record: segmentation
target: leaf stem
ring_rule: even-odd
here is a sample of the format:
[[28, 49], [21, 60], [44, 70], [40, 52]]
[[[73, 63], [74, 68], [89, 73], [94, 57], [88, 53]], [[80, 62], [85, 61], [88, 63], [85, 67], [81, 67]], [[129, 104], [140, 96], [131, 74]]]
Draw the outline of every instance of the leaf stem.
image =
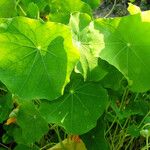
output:
[[113, 11], [115, 7], [117, 0], [115, 0], [113, 5], [111, 9], [108, 14], [105, 15], [104, 18], [107, 18]]
[[63, 150], [67, 150], [67, 148], [65, 148], [65, 147], [60, 136], [59, 130], [58, 129], [58, 125], [55, 130], [56, 133], [58, 137], [59, 142]]

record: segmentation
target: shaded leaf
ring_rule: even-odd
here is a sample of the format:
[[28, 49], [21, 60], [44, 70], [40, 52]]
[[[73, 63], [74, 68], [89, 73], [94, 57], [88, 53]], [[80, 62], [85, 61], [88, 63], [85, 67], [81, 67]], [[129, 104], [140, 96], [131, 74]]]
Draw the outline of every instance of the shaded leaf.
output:
[[101, 0], [81, 0], [84, 1], [86, 3], [88, 3], [91, 7], [92, 8], [94, 9], [100, 5]]
[[38, 111], [35, 107], [31, 102], [25, 102], [27, 103], [22, 103], [20, 107], [19, 106], [19, 111], [17, 117], [17, 123], [21, 129], [22, 131], [22, 138], [25, 139], [25, 142], [31, 144], [29, 143], [34, 143], [36, 141], [40, 140], [41, 137], [47, 132], [48, 132], [48, 126], [47, 122], [43, 119]]
[[1, 96], [0, 97], [0, 123], [1, 123], [8, 118], [9, 115], [13, 107], [13, 103], [11, 94], [9, 93], [5, 94], [7, 95]]
[[104, 135], [105, 131], [105, 124], [103, 119], [102, 118], [98, 120], [97, 125], [96, 127], [87, 133], [81, 136], [87, 148], [87, 150], [109, 150], [109, 146], [106, 140]]
[[55, 123], [62, 126], [66, 129], [68, 133], [77, 135], [82, 134], [88, 131], [94, 127], [95, 127], [97, 119], [101, 116], [105, 109], [108, 103], [108, 98], [106, 90], [101, 87], [98, 83], [88, 82], [84, 83], [82, 78], [79, 76], [75, 76], [75, 78], [73, 78], [71, 82], [66, 89], [66, 91], [64, 95], [58, 99], [54, 101], [50, 102], [46, 101], [42, 101], [40, 108], [40, 111], [45, 118], [49, 123]]
[[84, 13], [86, 13], [92, 16], [92, 11], [88, 4], [85, 3], [80, 0], [70, 1], [72, 0], [50, 0], [49, 2], [51, 13], [50, 11], [49, 19], [52, 21], [59, 22], [67, 24], [69, 22], [70, 14], [77, 11]]

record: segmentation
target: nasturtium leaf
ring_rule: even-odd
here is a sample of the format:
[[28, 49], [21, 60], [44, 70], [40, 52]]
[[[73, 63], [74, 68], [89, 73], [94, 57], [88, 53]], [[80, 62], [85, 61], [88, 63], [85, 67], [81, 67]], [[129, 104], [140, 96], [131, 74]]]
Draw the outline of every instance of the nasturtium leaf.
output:
[[81, 13], [78, 12], [71, 14], [71, 16], [69, 24], [72, 30], [73, 35], [73, 39], [75, 44], [78, 48], [80, 52], [80, 60], [76, 67], [75, 71], [82, 74], [85, 80], [90, 80], [97, 81], [101, 79], [106, 72], [98, 65], [98, 57], [97, 57], [100, 51], [99, 51], [102, 46], [103, 48], [103, 42], [99, 42], [102, 41], [103, 41], [103, 35], [93, 28], [92, 20], [90, 16], [84, 13]]
[[6, 95], [0, 96], [0, 123], [1, 123], [8, 118], [9, 115], [13, 107], [13, 103], [11, 94], [8, 92]]
[[81, 138], [85, 144], [87, 148], [87, 150], [109, 150], [109, 146], [108, 143], [105, 138], [105, 130], [106, 126], [104, 122], [104, 119], [102, 118], [100, 118], [97, 123], [97, 126], [95, 128], [88, 132], [82, 135]]
[[0, 17], [2, 18], [6, 18], [13, 17], [15, 14], [15, 10], [16, 0], [0, 0]]
[[87, 3], [85, 3], [80, 0], [73, 0], [75, 1], [69, 0], [50, 0], [49, 4], [51, 12], [50, 11], [49, 19], [52, 21], [59, 22], [67, 24], [69, 22], [70, 14], [77, 11], [84, 13], [86, 13], [90, 15], [91, 17], [92, 15], [92, 11], [90, 7]]
[[49, 5], [48, 4], [47, 0], [20, 0], [20, 4], [23, 8], [25, 11], [26, 11], [31, 3], [33, 3], [37, 5], [40, 11], [41, 11], [47, 6], [45, 5]]
[[127, 133], [133, 137], [138, 138], [140, 135], [140, 129], [137, 125], [133, 124], [131, 125], [129, 125], [127, 129]]
[[121, 85], [124, 78], [124, 76], [113, 66], [109, 64], [104, 61], [103, 63], [103, 67], [106, 69], [107, 73], [105, 77], [101, 80], [101, 84], [104, 86], [102, 87], [109, 88], [116, 91], [122, 88], [120, 87], [123, 85]]
[[60, 96], [63, 92], [64, 87], [68, 83], [70, 78], [70, 74], [78, 60], [79, 55], [77, 49], [73, 46], [72, 41], [70, 30], [67, 26], [61, 24], [49, 22], [45, 23], [33, 19], [29, 19], [24, 17], [18, 17], [13, 19], [7, 28], [5, 32], [1, 33], [0, 34], [0, 79], [8, 88], [11, 92], [17, 95], [23, 99], [32, 99], [37, 98], [54, 99]]
[[138, 14], [136, 13], [141, 13], [140, 7], [137, 6], [132, 4], [133, 3], [129, 3], [128, 10], [131, 15]]
[[27, 13], [30, 18], [34, 18], [37, 19], [38, 18], [40, 14], [39, 9], [37, 5], [35, 3], [31, 2], [28, 6], [27, 11]]
[[48, 132], [48, 124], [42, 117], [37, 109], [34, 104], [33, 105], [30, 101], [28, 102], [22, 103], [19, 108], [19, 111], [17, 117], [17, 123], [22, 130], [22, 138], [24, 138], [24, 140], [27, 136], [28, 138], [26, 139], [26, 143], [34, 143], [36, 141], [40, 140], [41, 137], [47, 132]]
[[40, 149], [36, 146], [29, 146], [22, 144], [20, 144], [16, 146], [14, 150], [38, 150]]
[[91, 8], [95, 9], [96, 8], [100, 5], [101, 0], [81, 0], [84, 1], [86, 3], [88, 3], [91, 7]]
[[149, 47], [150, 43], [150, 33], [149, 31], [150, 27], [150, 23], [146, 22], [142, 22], [140, 13], [135, 15], [120, 18], [108, 19], [99, 19], [95, 21], [95, 28], [97, 28], [100, 32], [104, 34], [104, 36], [105, 48], [102, 49], [100, 54], [99, 56], [117, 68], [127, 79], [130, 87], [132, 91], [142, 92], [150, 89], [150, 66], [149, 68], [150, 63], [149, 59], [150, 53]]
[[105, 109], [108, 103], [108, 98], [106, 90], [99, 85], [98, 83], [88, 82], [83, 82], [83, 79], [78, 75], [77, 77], [75, 74], [75, 78], [72, 79], [70, 84], [66, 87], [66, 91], [64, 95], [56, 100], [51, 102], [47, 101], [42, 101], [40, 108], [40, 111], [43, 117], [50, 123], [55, 123], [64, 127], [68, 133], [77, 135], [85, 133], [94, 127], [95, 127], [97, 119], [101, 116]]

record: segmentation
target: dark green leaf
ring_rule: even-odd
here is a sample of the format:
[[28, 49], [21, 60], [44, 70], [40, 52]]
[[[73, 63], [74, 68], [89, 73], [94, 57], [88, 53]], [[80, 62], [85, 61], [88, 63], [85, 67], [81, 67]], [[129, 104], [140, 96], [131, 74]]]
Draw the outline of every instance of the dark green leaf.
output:
[[22, 138], [25, 139], [26, 142], [30, 144], [30, 143], [34, 143], [36, 141], [40, 140], [41, 137], [47, 132], [48, 132], [48, 126], [47, 122], [43, 119], [38, 111], [35, 107], [31, 102], [25, 102], [27, 103], [22, 103], [20, 107], [19, 106], [19, 111], [17, 117], [17, 123], [20, 127], [22, 131]]
[[66, 91], [64, 95], [58, 99], [54, 101], [50, 102], [46, 101], [43, 101], [40, 108], [40, 111], [49, 123], [56, 123], [62, 126], [66, 129], [68, 133], [75, 134], [82, 134], [88, 131], [94, 127], [95, 127], [97, 119], [102, 115], [108, 103], [108, 98], [106, 90], [102, 88], [99, 84], [90, 82], [86, 82], [84, 83], [82, 78], [79, 76], [75, 76], [75, 78], [73, 78], [71, 82], [66, 89]]
[[104, 135], [105, 131], [105, 124], [103, 119], [99, 119], [96, 127], [89, 132], [81, 136], [82, 139], [86, 146], [87, 150], [109, 150], [109, 146], [106, 140]]

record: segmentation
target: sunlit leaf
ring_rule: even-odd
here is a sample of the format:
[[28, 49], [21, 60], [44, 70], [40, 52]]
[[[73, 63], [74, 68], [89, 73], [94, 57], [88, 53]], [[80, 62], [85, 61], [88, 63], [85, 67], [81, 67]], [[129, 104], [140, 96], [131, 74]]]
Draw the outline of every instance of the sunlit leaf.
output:
[[103, 59], [107, 61], [111, 64], [115, 66], [127, 79], [131, 90], [139, 92], [147, 91], [150, 87], [150, 69], [149, 67], [150, 63], [149, 59], [150, 53], [149, 49], [150, 43], [150, 31], [149, 33], [150, 24], [147, 22], [142, 22], [140, 15], [141, 14], [136, 14], [138, 15], [134, 15], [120, 18], [108, 19], [99, 19], [95, 21], [95, 27], [104, 34], [105, 47], [101, 52], [99, 56]]
[[0, 55], [0, 79], [8, 88], [13, 93], [19, 96], [23, 99], [43, 98], [50, 99], [55, 99], [63, 93], [64, 86], [69, 82], [69, 78], [70, 74], [74, 67], [79, 57], [78, 52], [73, 45], [71, 35], [69, 28], [63, 25], [55, 23], [50, 22], [44, 23], [39, 22], [41, 21], [20, 17], [16, 17], [12, 21], [6, 29], [6, 31], [0, 34]]
[[74, 42], [75, 44], [78, 48], [80, 52], [80, 62], [77, 64], [76, 69], [75, 71], [82, 74], [85, 80], [92, 80], [97, 81], [104, 77], [106, 73], [99, 65], [98, 62], [98, 57], [97, 57], [100, 51], [99, 51], [102, 46], [103, 48], [103, 42], [99, 42], [102, 41], [103, 41], [103, 35], [93, 28], [92, 20], [90, 16], [86, 14], [82, 13], [73, 13], [71, 16], [69, 24], [72, 30]]

